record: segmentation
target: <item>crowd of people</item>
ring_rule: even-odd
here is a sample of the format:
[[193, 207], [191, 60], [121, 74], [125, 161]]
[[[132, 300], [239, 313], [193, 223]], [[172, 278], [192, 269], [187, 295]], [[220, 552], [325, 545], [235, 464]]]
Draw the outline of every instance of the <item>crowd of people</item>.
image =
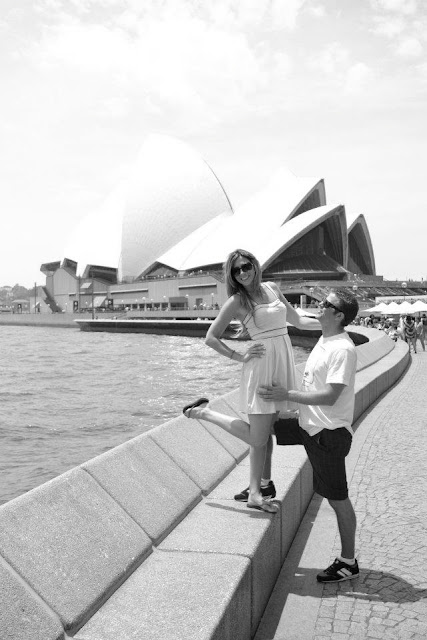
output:
[[418, 317], [407, 315], [403, 315], [397, 320], [393, 317], [377, 317], [372, 314], [364, 318], [358, 317], [355, 319], [354, 324], [362, 325], [384, 331], [392, 340], [396, 341], [400, 339], [406, 341], [409, 347], [409, 351], [417, 352], [418, 341], [425, 352], [425, 341], [427, 329], [427, 315], [424, 313]]

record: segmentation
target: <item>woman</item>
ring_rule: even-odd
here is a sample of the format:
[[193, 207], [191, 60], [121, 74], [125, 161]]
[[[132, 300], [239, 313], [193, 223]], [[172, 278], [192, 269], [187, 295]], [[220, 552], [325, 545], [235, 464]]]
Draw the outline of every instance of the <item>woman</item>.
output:
[[404, 338], [407, 343], [409, 347], [409, 352], [411, 352], [411, 344], [413, 348], [415, 354], [416, 352], [416, 330], [415, 323], [411, 315], [407, 315], [403, 322], [403, 326]]
[[[287, 401], [273, 402], [264, 400], [258, 394], [259, 386], [275, 384], [287, 388], [295, 388], [295, 369], [291, 342], [287, 333], [287, 319], [293, 324], [301, 328], [319, 328], [318, 321], [301, 317], [283, 296], [277, 286], [271, 282], [262, 283], [260, 263], [249, 251], [238, 249], [230, 254], [225, 264], [225, 275], [228, 299], [207, 333], [206, 344], [224, 356], [243, 363], [240, 391], [240, 409], [248, 415], [248, 422], [213, 411], [207, 407], [208, 399], [202, 398], [184, 408], [184, 414], [189, 418], [201, 419], [212, 422], [250, 445], [250, 479], [247, 506], [273, 512], [277, 510], [277, 506], [263, 499], [261, 493], [261, 479], [271, 430], [278, 413], [294, 412], [297, 406]], [[231, 349], [220, 338], [233, 318], [239, 319], [254, 342], [244, 353]]]
[[424, 352], [425, 350], [425, 344], [424, 340], [425, 336], [425, 328], [423, 323], [423, 319], [421, 317], [416, 321], [415, 326], [416, 334], [415, 343], [415, 348], [416, 346], [417, 342], [419, 339], [423, 350]]

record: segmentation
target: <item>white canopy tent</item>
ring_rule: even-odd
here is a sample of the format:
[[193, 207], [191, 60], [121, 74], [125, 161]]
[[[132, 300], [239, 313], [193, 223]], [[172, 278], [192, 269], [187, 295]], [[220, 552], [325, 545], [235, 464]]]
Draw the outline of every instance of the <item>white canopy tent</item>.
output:
[[369, 313], [376, 314], [374, 313], [380, 314], [384, 311], [383, 310], [387, 309], [389, 305], [383, 302], [382, 302], [372, 307], [364, 310], [365, 313]]
[[409, 302], [405, 301], [398, 305], [400, 309], [399, 313], [402, 315], [406, 315], [409, 314], [414, 313], [413, 305]]
[[412, 306], [412, 313], [420, 313], [427, 312], [427, 301], [417, 300]]
[[394, 315], [399, 315], [406, 312], [403, 311], [402, 313], [401, 309], [401, 305], [400, 305], [395, 302], [391, 302], [390, 304], [386, 305], [386, 306], [382, 312], [381, 310], [381, 315], [389, 316]]

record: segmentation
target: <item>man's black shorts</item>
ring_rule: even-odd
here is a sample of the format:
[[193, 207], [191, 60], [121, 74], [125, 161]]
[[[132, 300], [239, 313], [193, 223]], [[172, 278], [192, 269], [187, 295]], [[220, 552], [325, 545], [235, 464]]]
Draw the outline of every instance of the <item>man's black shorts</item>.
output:
[[303, 429], [299, 425], [297, 418], [279, 419], [275, 423], [274, 428], [278, 445], [293, 445], [300, 444], [304, 446], [313, 469], [313, 483], [314, 491], [326, 498], [332, 500], [345, 500], [348, 496], [345, 462], [345, 458], [350, 450], [352, 439], [351, 433], [345, 428], [341, 428], [333, 430], [324, 429], [312, 437]]

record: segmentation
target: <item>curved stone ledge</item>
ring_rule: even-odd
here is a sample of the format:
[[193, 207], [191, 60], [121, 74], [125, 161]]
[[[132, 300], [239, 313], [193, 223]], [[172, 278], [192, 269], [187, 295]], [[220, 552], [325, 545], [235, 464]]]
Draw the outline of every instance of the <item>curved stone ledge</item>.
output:
[[[236, 490], [248, 484], [248, 447], [212, 425], [180, 416], [110, 451], [0, 507], [0, 629], [7, 640], [64, 640], [72, 635], [78, 640], [248, 640], [255, 632], [282, 565], [312, 495], [312, 470], [302, 447], [274, 447], [274, 476], [281, 510], [275, 515], [250, 510], [231, 499]], [[358, 372], [356, 378], [355, 420], [400, 377], [410, 362], [406, 343], [394, 343], [379, 331], [355, 328], [360, 340], [370, 340], [358, 346]], [[211, 402], [214, 408], [238, 417], [236, 390]]]

